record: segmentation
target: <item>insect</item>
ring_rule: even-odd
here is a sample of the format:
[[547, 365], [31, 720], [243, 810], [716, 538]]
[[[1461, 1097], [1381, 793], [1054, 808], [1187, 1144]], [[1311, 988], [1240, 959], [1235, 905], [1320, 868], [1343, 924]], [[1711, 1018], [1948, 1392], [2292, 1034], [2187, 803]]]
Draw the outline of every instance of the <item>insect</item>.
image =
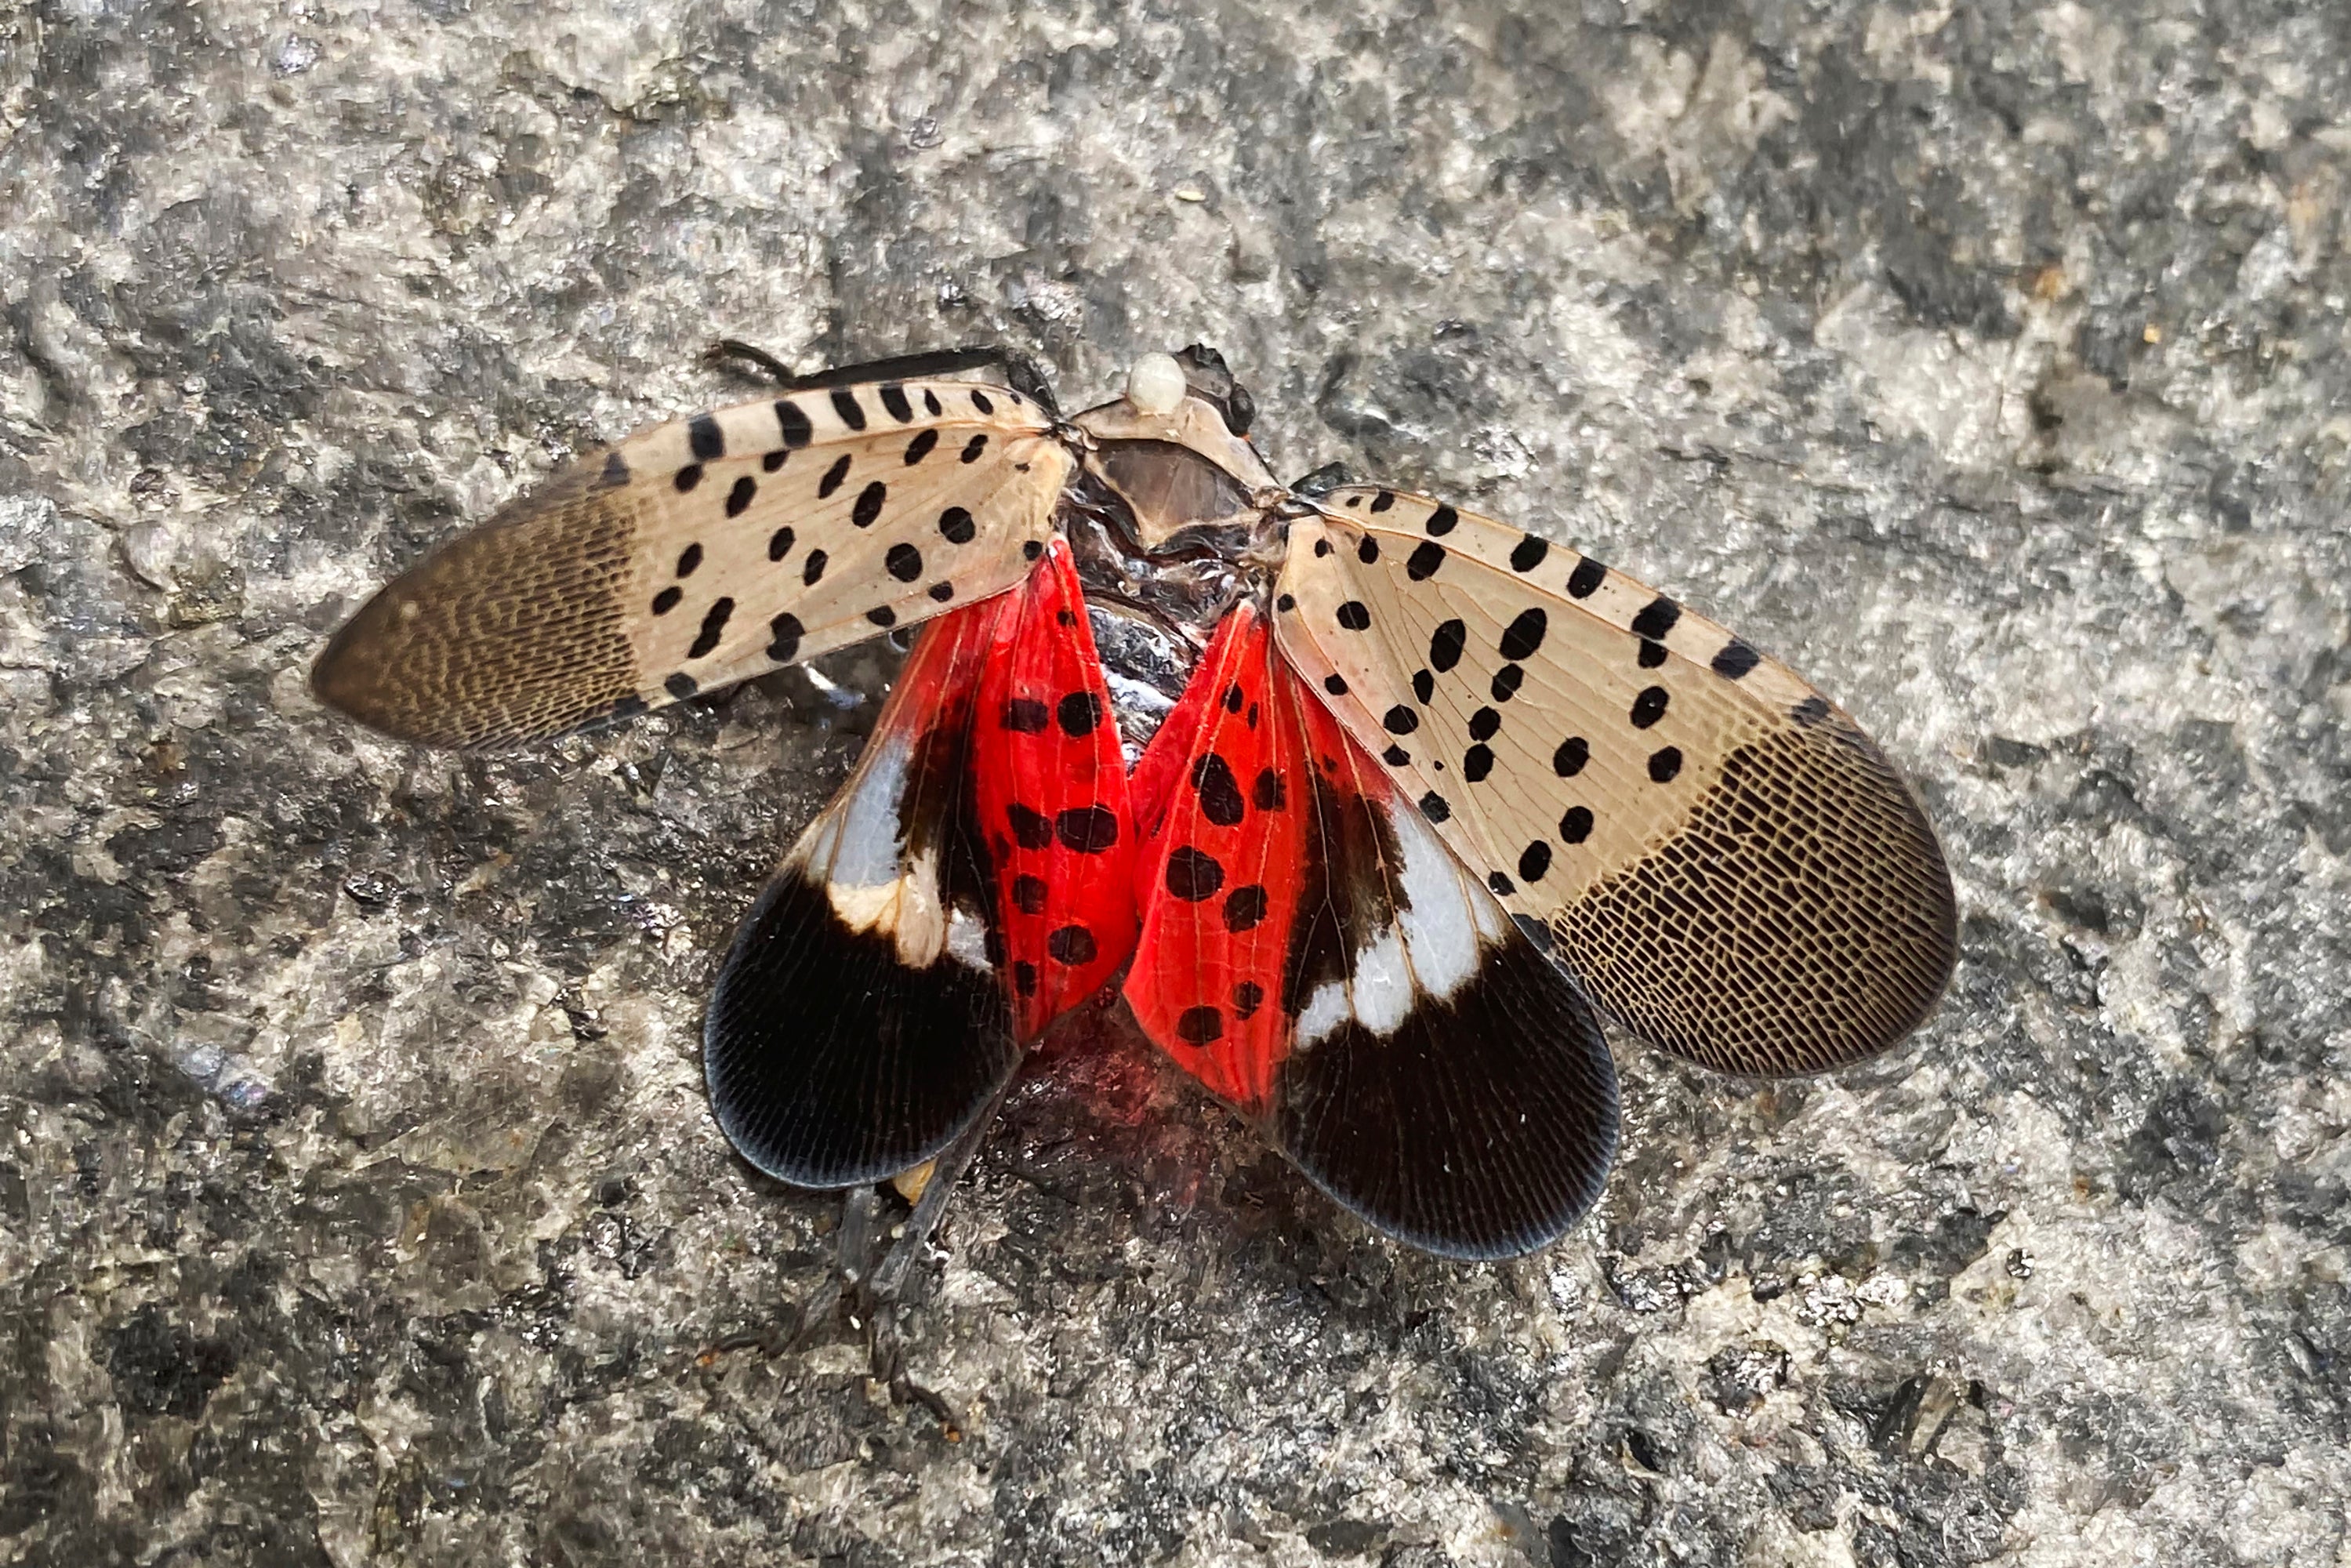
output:
[[[502, 746], [639, 714], [891, 630], [926, 622], [850, 779], [796, 842], [737, 935], [706, 1012], [705, 1074], [717, 1123], [753, 1165], [803, 1187], [851, 1187], [921, 1165], [973, 1128], [1053, 1019], [1117, 978], [1140, 1028], [1342, 1206], [1409, 1245], [1459, 1258], [1509, 1257], [1556, 1239], [1595, 1202], [1618, 1139], [1616, 1082], [1601, 1017], [1674, 1055], [1732, 1073], [1770, 1076], [1832, 1070], [1888, 1048], [1928, 1015], [1955, 962], [1954, 892], [1936, 839], [1911, 789], [1854, 721], [1784, 666], [1673, 600], [1569, 549], [1436, 499], [1332, 476], [1282, 486], [1249, 440], [1254, 405], [1212, 350], [1140, 360], [1120, 397], [1064, 420], [1038, 378], [958, 355], [788, 382], [778, 395], [650, 429], [580, 460], [382, 589], [330, 642], [313, 673], [322, 700], [386, 734], [439, 746]], [[1097, 637], [1141, 632], [1193, 665], [1179, 699], [1131, 758]]]

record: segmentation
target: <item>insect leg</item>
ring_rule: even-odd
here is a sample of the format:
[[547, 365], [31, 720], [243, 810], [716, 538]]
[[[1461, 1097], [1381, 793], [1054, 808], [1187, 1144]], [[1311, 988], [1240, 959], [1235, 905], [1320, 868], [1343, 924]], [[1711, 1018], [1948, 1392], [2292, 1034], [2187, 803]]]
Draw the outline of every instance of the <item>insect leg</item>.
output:
[[867, 1293], [875, 1301], [893, 1301], [904, 1289], [915, 1260], [920, 1256], [944, 1214], [949, 1197], [987, 1135], [1015, 1079], [1010, 1078], [962, 1136], [935, 1157], [930, 1178], [893, 1247], [870, 1277]]

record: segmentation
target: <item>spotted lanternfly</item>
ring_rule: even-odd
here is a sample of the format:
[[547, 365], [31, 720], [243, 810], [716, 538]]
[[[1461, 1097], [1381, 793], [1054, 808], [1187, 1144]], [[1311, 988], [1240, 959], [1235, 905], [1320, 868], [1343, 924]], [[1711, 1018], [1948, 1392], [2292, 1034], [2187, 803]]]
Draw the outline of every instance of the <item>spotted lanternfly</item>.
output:
[[[705, 1019], [705, 1070], [717, 1122], [748, 1160], [789, 1183], [827, 1188], [876, 1181], [931, 1159], [980, 1119], [1050, 1023], [1116, 977], [1141, 1029], [1342, 1205], [1402, 1241], [1452, 1257], [1507, 1257], [1554, 1240], [1595, 1201], [1617, 1140], [1616, 1082], [1599, 1019], [1706, 1067], [1761, 1077], [1825, 1071], [1886, 1050], [1927, 1016], [1955, 961], [1954, 893], [1936, 840], [1911, 789], [1855, 722], [1782, 664], [1671, 599], [1573, 550], [1435, 499], [1368, 485], [1277, 482], [1248, 439], [1253, 405], [1211, 350], [1140, 361], [1122, 397], [1064, 421], [1038, 378], [968, 379], [969, 356], [789, 382], [779, 396], [654, 428], [584, 459], [383, 589], [329, 643], [313, 675], [324, 701], [394, 737], [454, 747], [512, 743], [636, 714], [900, 626], [924, 630], [850, 780], [802, 835], [736, 939]], [[1152, 665], [1190, 668], [1177, 700], [1150, 702]]]

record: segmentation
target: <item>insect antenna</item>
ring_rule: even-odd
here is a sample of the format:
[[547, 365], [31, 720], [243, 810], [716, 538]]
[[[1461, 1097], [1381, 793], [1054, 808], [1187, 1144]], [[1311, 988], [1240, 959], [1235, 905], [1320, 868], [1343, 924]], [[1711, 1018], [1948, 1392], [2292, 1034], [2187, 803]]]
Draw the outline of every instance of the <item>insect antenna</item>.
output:
[[1035, 359], [1006, 346], [976, 346], [894, 356], [803, 374], [795, 371], [768, 350], [738, 340], [722, 339], [712, 342], [703, 354], [705, 362], [721, 367], [732, 361], [747, 361], [789, 392], [820, 391], [873, 382], [944, 377], [987, 370], [1001, 372], [1005, 383], [1058, 418], [1061, 414], [1050, 381]]

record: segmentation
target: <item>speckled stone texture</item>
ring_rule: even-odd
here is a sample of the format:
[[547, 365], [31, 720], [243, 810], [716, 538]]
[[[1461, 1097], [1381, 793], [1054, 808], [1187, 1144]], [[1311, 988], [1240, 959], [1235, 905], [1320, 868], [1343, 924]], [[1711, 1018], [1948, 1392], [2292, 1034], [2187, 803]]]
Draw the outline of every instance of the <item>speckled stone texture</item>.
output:
[[[2351, 8], [2242, 0], [1243, 5], [427, 0], [31, 0], [0, 18], [0, 1562], [12, 1564], [1170, 1563], [2341, 1564], [2346, 1557], [2351, 856]], [[737, 394], [696, 353], [723, 331], [811, 365], [980, 340], [1034, 349], [1081, 403], [1143, 349], [1217, 343], [1260, 396], [1265, 447], [1284, 474], [1338, 458], [1575, 542], [1727, 621], [1822, 681], [1918, 779], [1957, 872], [1965, 951], [1947, 1004], [1912, 1045], [1841, 1080], [1757, 1090], [1624, 1047], [1625, 1157], [1593, 1221], [1542, 1257], [1473, 1269], [1408, 1255], [1344, 1219], [1104, 1012], [1046, 1051], [956, 1200], [917, 1303], [878, 1325], [825, 1294], [843, 1210], [747, 1173], [706, 1117], [695, 1036], [716, 956], [780, 850], [848, 766], [891, 659], [867, 650], [592, 740], [473, 760], [385, 745], [319, 710], [302, 679], [321, 636], [373, 585], [586, 444]]]

